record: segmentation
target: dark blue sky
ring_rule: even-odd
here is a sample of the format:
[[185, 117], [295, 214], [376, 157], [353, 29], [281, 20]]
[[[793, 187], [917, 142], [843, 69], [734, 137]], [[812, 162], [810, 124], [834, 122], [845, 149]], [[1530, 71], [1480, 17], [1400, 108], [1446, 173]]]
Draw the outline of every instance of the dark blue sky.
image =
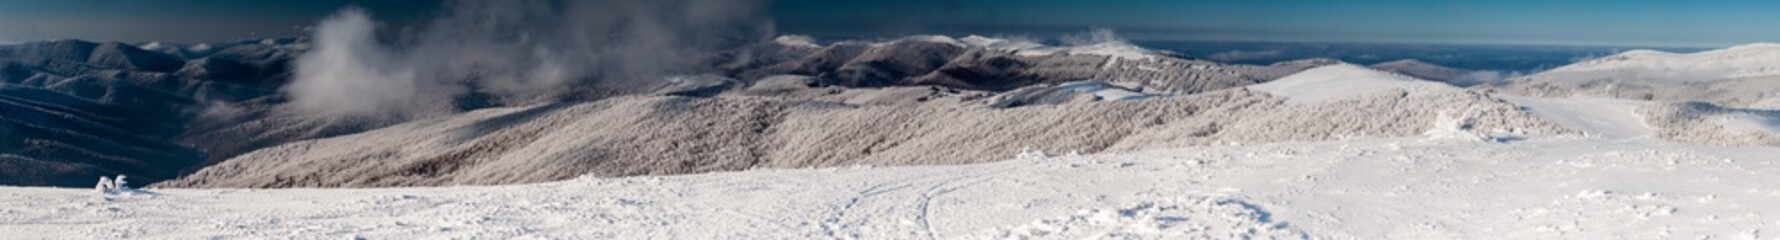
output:
[[[827, 36], [874, 37], [918, 33], [1014, 35], [1048, 36], [1100, 27], [1114, 28], [1130, 39], [1307, 41], [1598, 45], [1647, 46], [1721, 46], [1760, 41], [1780, 41], [1780, 1], [1732, 0], [1698, 1], [1664, 0], [1581, 1], [1577, 0], [1221, 0], [779, 0], [768, 7], [782, 32]], [[438, 8], [437, 0], [381, 1], [325, 0], [294, 1], [276, 0], [242, 1], [228, 0], [0, 0], [0, 41], [57, 38], [134, 41], [158, 40], [183, 42], [228, 40], [247, 37], [299, 35], [303, 27], [349, 3], [368, 7], [382, 21], [418, 20]]]

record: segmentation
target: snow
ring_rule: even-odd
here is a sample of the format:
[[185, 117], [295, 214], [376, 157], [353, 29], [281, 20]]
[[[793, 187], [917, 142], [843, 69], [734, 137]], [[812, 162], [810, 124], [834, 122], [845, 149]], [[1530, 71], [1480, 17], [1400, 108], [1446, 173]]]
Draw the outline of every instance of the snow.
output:
[[1097, 100], [1106, 101], [1135, 100], [1147, 98], [1153, 96], [1131, 90], [1117, 87], [1100, 81], [1075, 81], [1057, 85], [1057, 88], [1073, 92], [1093, 94]]
[[877, 43], [874, 45], [883, 45], [906, 41], [938, 43], [959, 46], [965, 46], [965, 42], [963, 42], [951, 37], [942, 35], [914, 35], [905, 37], [893, 41], [887, 42]]
[[1142, 61], [1153, 60], [1160, 56], [1157, 52], [1123, 41], [1107, 41], [1076, 46], [1050, 46], [1026, 40], [994, 38], [975, 35], [971, 35], [956, 41], [967, 45], [1005, 51], [1017, 51], [1020, 56], [1044, 56], [1062, 54], [1073, 54], [1103, 56], [1119, 60]]
[[1757, 109], [1780, 109], [1780, 97], [1772, 97], [1774, 98], [1769, 98], [1758, 101], [1747, 106], [1748, 108]]
[[1495, 141], [1494, 137], [1474, 131], [1475, 121], [1473, 117], [1463, 115], [1463, 114], [1477, 112], [1474, 109], [1470, 111], [1447, 111], [1439, 114], [1431, 127], [1423, 135], [1431, 139], [1440, 140], [1451, 140], [1479, 142]]
[[1495, 95], [1497, 97], [1522, 106], [1541, 118], [1546, 119], [1565, 127], [1580, 130], [1601, 137], [1618, 139], [1648, 137], [1655, 131], [1646, 123], [1645, 117], [1637, 112], [1638, 108], [1652, 104], [1644, 101], [1591, 97], [1551, 98], [1530, 97], [1510, 95]]
[[1068, 47], [1063, 51], [1068, 53], [1106, 56], [1118, 59], [1127, 60], [1149, 60], [1155, 58], [1157, 54], [1147, 49], [1125, 42], [1113, 41], [1115, 42], [1106, 42], [1088, 45]]
[[1057, 85], [1043, 84], [1034, 85], [999, 93], [990, 97], [987, 105], [996, 108], [1005, 108], [1036, 105], [1058, 105], [1082, 102], [1141, 100], [1169, 96], [1171, 95], [1149, 94], [1113, 85], [1102, 81], [1087, 80], [1062, 83]]
[[147, 194], [103, 195], [80, 189], [0, 187], [0, 231], [13, 236], [53, 236], [73, 238], [424, 238], [679, 238], [702, 239], [913, 238], [1113, 238], [1158, 239], [1198, 238], [1473, 239], [1761, 238], [1780, 230], [1780, 205], [1771, 204], [1780, 194], [1780, 165], [1771, 164], [1780, 149], [1708, 147], [1641, 140], [1583, 139], [1535, 139], [1502, 143], [1429, 140], [1423, 137], [1229, 146], [1196, 147], [1106, 155], [1048, 156], [971, 165], [878, 168], [778, 169], [661, 177], [587, 178], [538, 184], [472, 187], [340, 189], [149, 189]]
[[1780, 118], [1773, 118], [1759, 115], [1743, 113], [1731, 113], [1712, 117], [1713, 121], [1724, 127], [1728, 132], [1737, 133], [1755, 133], [1780, 134]]
[[815, 39], [809, 36], [803, 35], [782, 35], [775, 38], [773, 42], [786, 46], [812, 48], [821, 48], [822, 46], [816, 43]]
[[1711, 81], [1739, 78], [1780, 75], [1780, 44], [1768, 43], [1754, 43], [1727, 48], [1693, 53], [1680, 54], [1649, 50], [1634, 50], [1611, 56], [1572, 64], [1535, 75], [1535, 79], [1572, 79], [1576, 80], [1621, 79], [1627, 80], [1634, 79], [1665, 83], [1677, 83]]
[[1380, 71], [1361, 66], [1344, 63], [1314, 68], [1270, 82], [1248, 86], [1247, 88], [1287, 98], [1290, 103], [1313, 103], [1352, 98], [1396, 90], [1400, 90], [1412, 93], [1418, 93], [1434, 91], [1462, 91], [1445, 84], [1418, 79], [1404, 75]]
[[1044, 48], [1049, 47], [1042, 44], [1030, 40], [1016, 39], [994, 38], [977, 35], [972, 35], [959, 39], [959, 40], [969, 45], [999, 50], [1023, 50]]

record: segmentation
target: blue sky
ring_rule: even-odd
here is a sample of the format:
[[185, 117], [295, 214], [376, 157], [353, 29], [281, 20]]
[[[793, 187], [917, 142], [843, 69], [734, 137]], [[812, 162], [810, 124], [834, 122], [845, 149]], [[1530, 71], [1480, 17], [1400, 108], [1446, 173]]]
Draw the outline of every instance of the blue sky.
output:
[[[779, 0], [768, 7], [782, 32], [830, 36], [868, 37], [920, 33], [1015, 35], [1048, 35], [1083, 31], [1095, 27], [1114, 28], [1127, 37], [1142, 40], [1229, 40], [1525, 44], [1648, 46], [1721, 46], [1760, 41], [1780, 42], [1780, 1], [1730, 0], [1701, 1], [1657, 0], [1582, 1], [1578, 0], [1345, 0], [1093, 0]], [[358, 0], [0, 0], [0, 41], [57, 38], [133, 41], [219, 41], [250, 37], [302, 35], [301, 28], [347, 4], [366, 6], [381, 20], [398, 22], [422, 18], [437, 7], [437, 0], [362, 1]]]

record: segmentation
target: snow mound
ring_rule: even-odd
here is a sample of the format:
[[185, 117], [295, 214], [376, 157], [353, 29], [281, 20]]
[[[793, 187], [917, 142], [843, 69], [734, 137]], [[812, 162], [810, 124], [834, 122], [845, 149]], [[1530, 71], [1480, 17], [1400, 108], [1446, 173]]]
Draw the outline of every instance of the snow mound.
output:
[[1461, 91], [1460, 89], [1444, 84], [1414, 78], [1409, 76], [1381, 71], [1351, 64], [1336, 64], [1308, 70], [1266, 83], [1248, 86], [1248, 89], [1265, 92], [1286, 98], [1293, 103], [1311, 103], [1350, 98], [1395, 90], [1403, 90], [1410, 94], [1439, 91]]
[[1274, 222], [1269, 213], [1260, 209], [1254, 204], [1237, 199], [1221, 197], [1188, 197], [1173, 201], [1144, 202], [1131, 207], [1106, 209], [1089, 209], [1059, 218], [1038, 220], [1030, 224], [999, 230], [980, 238], [985, 239], [1305, 239], [1309, 236], [1283, 222]]

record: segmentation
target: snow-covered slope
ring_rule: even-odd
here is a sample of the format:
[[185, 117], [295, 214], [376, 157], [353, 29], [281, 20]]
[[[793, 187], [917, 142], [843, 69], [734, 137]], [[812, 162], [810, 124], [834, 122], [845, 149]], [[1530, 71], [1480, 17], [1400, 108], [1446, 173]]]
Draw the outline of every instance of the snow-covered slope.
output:
[[[180, 153], [183, 158], [198, 157], [197, 166], [215, 163], [244, 153], [289, 142], [363, 132], [409, 120], [380, 118], [324, 118], [280, 110], [280, 105], [291, 99], [279, 92], [290, 79], [291, 59], [310, 49], [306, 39], [271, 39], [189, 45], [157, 42], [133, 44], [63, 40], [0, 46], [0, 84], [45, 90], [112, 107], [156, 113], [153, 123], [106, 132], [41, 127], [60, 125], [22, 121], [26, 113], [0, 115], [12, 123], [6, 131], [60, 132], [80, 138], [119, 139], [146, 137], [157, 146], [134, 144], [119, 146], [92, 144], [100, 141], [50, 138], [42, 134], [0, 134], [0, 141], [15, 149], [0, 149], [12, 162], [31, 161], [19, 168], [39, 173], [73, 171], [66, 169], [48, 169], [42, 162], [80, 162], [92, 159], [125, 159], [119, 162], [166, 158], [159, 156], [138, 156], [105, 149], [157, 148], [167, 145], [198, 150], [199, 154]], [[822, 45], [807, 37], [787, 36], [770, 41], [709, 54], [693, 65], [691, 75], [714, 75], [733, 80], [716, 85], [670, 91], [643, 83], [622, 86], [574, 86], [558, 96], [540, 96], [535, 99], [481, 99], [482, 95], [454, 99], [446, 113], [492, 107], [512, 107], [555, 101], [586, 101], [624, 95], [655, 93], [706, 96], [746, 91], [768, 77], [791, 73], [819, 79], [815, 87], [786, 94], [753, 94], [790, 101], [832, 102], [867, 105], [952, 105], [965, 108], [960, 99], [1041, 84], [1060, 84], [1087, 79], [1102, 80], [1109, 88], [1148, 93], [1192, 94], [1244, 86], [1276, 78], [1302, 69], [1233, 65], [1180, 59], [1118, 41], [1072, 46], [1019, 46], [1019, 41], [982, 38], [955, 39], [943, 36], [915, 36], [887, 42], [843, 41]], [[90, 119], [135, 119], [120, 112], [58, 109], [87, 107], [49, 105], [44, 111], [30, 110], [29, 116], [77, 112]], [[157, 172], [179, 172], [193, 166], [181, 158], [181, 164], [150, 164], [141, 168], [168, 168]], [[82, 179], [90, 177], [84, 174], [35, 174], [30, 177]], [[124, 171], [115, 173], [137, 174], [150, 183], [168, 174]], [[24, 179], [24, 175], [0, 174], [0, 178]], [[18, 184], [45, 184], [36, 179]]]
[[1561, 97], [1574, 96], [1595, 96], [1658, 101], [1705, 101], [1728, 106], [1752, 106], [1765, 100], [1780, 96], [1780, 44], [1757, 43], [1694, 53], [1671, 53], [1647, 50], [1635, 50], [1607, 57], [1585, 61], [1514, 80], [1502, 90], [1524, 95]]
[[216, 106], [263, 97], [277, 90], [278, 74], [284, 66], [277, 59], [287, 56], [281, 47], [266, 45], [247, 45], [207, 50], [208, 57], [190, 59], [120, 43], [96, 43], [77, 40], [57, 40], [0, 46], [0, 184], [86, 186], [94, 175], [129, 174], [141, 181], [150, 182], [172, 178], [205, 162], [207, 155], [199, 150], [209, 146], [208, 142], [189, 142], [181, 137], [192, 132], [190, 126], [202, 124], [202, 114], [220, 112]]
[[1129, 60], [1136, 61], [1153, 60], [1157, 58], [1169, 57], [1169, 55], [1158, 51], [1144, 48], [1124, 41], [1114, 40], [1075, 46], [1051, 46], [1025, 40], [993, 38], [976, 35], [971, 35], [960, 39], [957, 41], [973, 46], [1004, 51], [1012, 51], [1024, 56], [1078, 55], [1089, 55], [1109, 57], [1119, 60]]
[[1772, 43], [1755, 43], [1695, 53], [1672, 53], [1649, 50], [1634, 50], [1611, 56], [1581, 62], [1550, 70], [1533, 76], [1534, 79], [1571, 80], [1619, 79], [1671, 83], [1709, 81], [1738, 78], [1780, 75], [1780, 44]]
[[1657, 104], [1640, 110], [1644, 114], [1649, 117], [1652, 124], [1660, 126], [1656, 134], [1667, 139], [1685, 142], [1734, 146], [1780, 146], [1780, 110], [1752, 109], [1720, 106], [1715, 104], [1699, 102]]
[[1312, 103], [1351, 98], [1391, 91], [1402, 91], [1414, 94], [1445, 91], [1463, 91], [1451, 86], [1394, 73], [1390, 73], [1351, 64], [1335, 64], [1311, 69], [1266, 83], [1248, 86], [1248, 89], [1265, 92], [1284, 97], [1295, 103]]
[[1140, 100], [1163, 95], [1147, 94], [1098, 81], [1085, 80], [1054, 85], [1045, 84], [1030, 86], [997, 94], [990, 99], [988, 104], [992, 107], [1004, 108], [1031, 105], [1046, 105], [1101, 101]]
[[[1462, 91], [1422, 94], [1372, 94], [1336, 102], [1292, 104], [1266, 94], [1236, 89], [1197, 95], [1143, 100], [1049, 105], [997, 106], [999, 98], [921, 88], [896, 88], [877, 90], [797, 89], [796, 79], [780, 77], [770, 82], [787, 82], [771, 88], [752, 88], [741, 94], [702, 98], [651, 96], [482, 110], [449, 117], [413, 122], [353, 135], [287, 144], [256, 151], [170, 182], [166, 186], [199, 187], [352, 187], [527, 183], [566, 179], [584, 174], [619, 176], [733, 171], [762, 167], [789, 168], [862, 165], [962, 164], [1008, 157], [1006, 149], [1028, 146], [1086, 152], [1125, 151], [1244, 142], [1253, 143], [1341, 139], [1362, 136], [1418, 136], [1435, 127], [1442, 118], [1466, 122], [1455, 130], [1490, 136], [1556, 136], [1574, 133], [1483, 95]], [[873, 92], [916, 99], [898, 104], [871, 104], [893, 100], [866, 100]], [[771, 96], [805, 96], [811, 92], [828, 92], [825, 102], [802, 98], [776, 99]]]
[[79, 238], [275, 238], [294, 236], [325, 238], [677, 238], [708, 239], [907, 238], [970, 239], [1004, 238], [1267, 239], [1464, 239], [1765, 238], [1779, 230], [1780, 206], [1772, 204], [1780, 165], [1769, 164], [1780, 151], [1774, 148], [1716, 148], [1640, 141], [1539, 139], [1502, 144], [1401, 138], [1239, 146], [1209, 146], [1112, 155], [1034, 157], [978, 165], [770, 170], [663, 177], [586, 178], [539, 184], [481, 187], [251, 190], [149, 189], [149, 193], [105, 196], [82, 189], [0, 187], [0, 231], [13, 236], [53, 236]]
[[1405, 59], [1396, 61], [1386, 62], [1369, 65], [1368, 67], [1385, 71], [1390, 72], [1408, 75], [1417, 78], [1443, 82], [1453, 83], [1453, 81], [1470, 72], [1466, 70], [1437, 65], [1412, 59]]
[[1645, 117], [1637, 110], [1655, 105], [1654, 103], [1632, 100], [1583, 97], [1567, 98], [1547, 98], [1506, 95], [1495, 95], [1500, 98], [1521, 105], [1536, 115], [1567, 127], [1605, 138], [1620, 139], [1650, 137], [1654, 131], [1646, 122]]
[[0, 84], [0, 185], [91, 186], [94, 176], [128, 174], [140, 180], [156, 181], [174, 178], [184, 170], [202, 162], [202, 152], [168, 141], [181, 131], [175, 120], [164, 115], [125, 107], [107, 105], [42, 89], [4, 84]]
[[[881, 42], [842, 41], [815, 48], [808, 39], [782, 38], [767, 48], [747, 48], [715, 54], [711, 61], [728, 76], [745, 81], [786, 74], [807, 75], [835, 80], [835, 84], [856, 87], [911, 86], [940, 86], [970, 90], [1004, 91], [1037, 84], [1056, 84], [1087, 79], [1099, 80], [1125, 88], [1161, 93], [1190, 94], [1244, 86], [1270, 80], [1299, 71], [1304, 68], [1238, 65], [1182, 59], [1163, 52], [1142, 48], [1123, 41], [1109, 41], [1073, 46], [1051, 46], [1023, 40], [969, 36], [961, 39], [936, 35], [922, 35]], [[748, 64], [734, 64], [736, 59], [749, 59]], [[783, 52], [781, 48], [803, 49]]]

